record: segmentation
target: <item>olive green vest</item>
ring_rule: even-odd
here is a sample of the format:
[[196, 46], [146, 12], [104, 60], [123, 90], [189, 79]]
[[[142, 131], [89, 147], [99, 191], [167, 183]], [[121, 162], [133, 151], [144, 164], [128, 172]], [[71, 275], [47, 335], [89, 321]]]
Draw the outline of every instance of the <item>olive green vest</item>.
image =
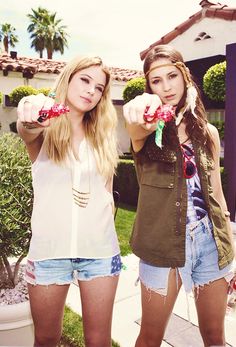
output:
[[[178, 143], [174, 150], [165, 146], [161, 149], [156, 146], [154, 139], [154, 133], [147, 138], [144, 146], [141, 151], [137, 153], [133, 153], [136, 171], [139, 184], [139, 194], [137, 211], [132, 234], [130, 242], [133, 253], [145, 261], [156, 266], [163, 267], [183, 267], [185, 263], [185, 244], [187, 201], [187, 191], [186, 180], [183, 176], [183, 160], [181, 150]], [[223, 268], [232, 261], [234, 256], [226, 226], [226, 220], [218, 202], [215, 200], [210, 182], [210, 171], [212, 168], [212, 162], [202, 148], [197, 143], [193, 141], [194, 150], [196, 163], [201, 184], [202, 192], [208, 213], [213, 225], [213, 232], [219, 255], [219, 269]]]

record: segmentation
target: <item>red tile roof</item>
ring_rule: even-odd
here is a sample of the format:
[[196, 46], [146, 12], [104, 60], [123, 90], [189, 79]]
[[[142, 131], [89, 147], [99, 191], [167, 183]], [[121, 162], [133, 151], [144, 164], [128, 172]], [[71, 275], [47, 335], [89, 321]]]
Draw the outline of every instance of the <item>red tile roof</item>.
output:
[[230, 21], [236, 20], [236, 7], [234, 8], [211, 1], [206, 0], [202, 0], [200, 3], [202, 10], [189, 17], [189, 19], [179, 25], [173, 30], [151, 45], [146, 49], [144, 51], [140, 52], [140, 56], [142, 60], [144, 59], [149, 50], [151, 50], [155, 46], [161, 44], [167, 44], [186, 31], [193, 25], [197, 22], [205, 17], [208, 18], [218, 18]]
[[[7, 74], [9, 70], [10, 71], [20, 72], [25, 73], [29, 73], [33, 77], [34, 74], [42, 72], [43, 73], [48, 73], [59, 74], [63, 67], [64, 67], [67, 62], [44, 59], [37, 58], [19, 57], [13, 58], [9, 55], [5, 53], [0, 55], [0, 70]], [[122, 68], [109, 67], [113, 80], [119, 81], [123, 81], [125, 82], [133, 78], [143, 76], [142, 71], [126, 69]]]

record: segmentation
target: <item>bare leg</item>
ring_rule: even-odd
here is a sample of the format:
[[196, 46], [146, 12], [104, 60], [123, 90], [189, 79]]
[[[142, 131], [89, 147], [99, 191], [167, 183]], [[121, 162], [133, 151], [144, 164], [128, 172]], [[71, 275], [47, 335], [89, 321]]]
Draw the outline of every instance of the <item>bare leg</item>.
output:
[[136, 342], [135, 347], [157, 347], [161, 345], [166, 327], [181, 286], [182, 282], [180, 277], [178, 274], [178, 280], [179, 288], [177, 288], [176, 274], [176, 270], [172, 269], [169, 274], [168, 285], [168, 291], [166, 297], [159, 294], [153, 291], [149, 290], [141, 283], [142, 305], [142, 317], [141, 328], [140, 333]]
[[111, 332], [112, 316], [114, 300], [119, 276], [107, 276], [93, 279], [89, 281], [79, 281], [80, 290], [81, 294], [82, 308], [83, 324], [84, 328], [85, 344], [86, 347], [111, 347]]
[[228, 285], [225, 279], [223, 278], [213, 282], [208, 285], [205, 285], [202, 289], [200, 286], [199, 290], [195, 289], [195, 301], [198, 315], [199, 325], [200, 330], [205, 346], [225, 346], [224, 324], [224, 320], [226, 311], [227, 301], [227, 291]]
[[31, 311], [34, 323], [35, 329], [35, 340], [34, 347], [52, 347], [56, 346], [60, 339], [61, 335], [63, 317], [64, 307], [69, 285], [38, 285], [34, 286], [29, 284], [28, 288], [30, 300]]

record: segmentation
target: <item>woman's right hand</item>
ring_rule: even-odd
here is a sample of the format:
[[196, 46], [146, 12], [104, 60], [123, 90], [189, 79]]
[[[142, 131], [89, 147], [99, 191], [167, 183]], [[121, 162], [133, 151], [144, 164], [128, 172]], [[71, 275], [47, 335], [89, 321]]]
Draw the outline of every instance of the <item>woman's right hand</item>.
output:
[[39, 117], [39, 112], [42, 108], [46, 109], [50, 109], [54, 104], [55, 103], [54, 99], [51, 98], [46, 96], [45, 95], [40, 93], [41, 94], [26, 96], [28, 97], [23, 97], [20, 101], [18, 105], [17, 111], [18, 119], [22, 124], [24, 128], [29, 129], [33, 129], [38, 128], [42, 130], [42, 128], [47, 127], [51, 124], [49, 119], [44, 121], [45, 122], [40, 122]]
[[146, 129], [150, 129], [153, 125], [154, 124], [147, 123], [145, 122], [144, 117], [144, 113], [146, 109], [147, 105], [149, 108], [148, 113], [150, 114], [154, 114], [157, 108], [162, 105], [161, 99], [156, 94], [152, 94], [144, 93], [144, 94], [136, 96], [135, 98], [124, 105], [123, 110], [124, 117], [127, 123], [130, 124], [143, 125]]

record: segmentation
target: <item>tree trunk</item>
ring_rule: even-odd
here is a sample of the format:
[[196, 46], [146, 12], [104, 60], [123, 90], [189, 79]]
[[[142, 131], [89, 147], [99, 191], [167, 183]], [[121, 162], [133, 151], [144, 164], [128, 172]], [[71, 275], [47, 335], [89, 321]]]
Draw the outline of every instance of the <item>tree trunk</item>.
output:
[[48, 59], [52, 59], [53, 55], [53, 51], [51, 49], [47, 49], [47, 57]]
[[8, 38], [6, 35], [3, 40], [4, 49], [6, 52], [7, 54], [9, 50], [9, 45]]

